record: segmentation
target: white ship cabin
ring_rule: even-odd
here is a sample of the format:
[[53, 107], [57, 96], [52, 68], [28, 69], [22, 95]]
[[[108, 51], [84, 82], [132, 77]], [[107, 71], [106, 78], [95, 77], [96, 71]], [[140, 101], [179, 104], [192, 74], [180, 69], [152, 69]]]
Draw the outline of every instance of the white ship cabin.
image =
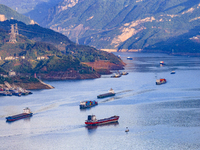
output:
[[115, 93], [113, 89], [111, 88], [109, 91], [109, 93]]
[[160, 83], [160, 79], [156, 79], [156, 83]]
[[81, 105], [86, 105], [86, 102], [85, 101], [81, 101], [80, 104]]
[[31, 110], [27, 107], [23, 109], [23, 113], [25, 113], [30, 114], [31, 112]]
[[88, 121], [96, 121], [97, 120], [95, 115], [88, 115]]

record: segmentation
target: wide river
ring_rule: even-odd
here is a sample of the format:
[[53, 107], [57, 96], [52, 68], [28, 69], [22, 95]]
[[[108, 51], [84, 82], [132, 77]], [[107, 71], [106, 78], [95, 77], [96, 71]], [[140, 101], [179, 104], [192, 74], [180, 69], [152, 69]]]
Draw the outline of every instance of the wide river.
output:
[[[84, 80], [58, 81], [43, 81], [55, 87], [54, 89], [46, 90], [32, 90], [32, 95], [18, 97], [16, 96], [0, 96], [0, 150], [195, 150], [200, 149], [200, 57], [172, 56], [166, 54], [150, 53], [114, 53], [120, 55], [123, 61], [127, 64], [124, 70], [130, 73], [119, 78], [110, 78], [111, 75], [105, 75], [98, 79]], [[97, 119], [100, 119], [116, 115], [120, 116], [118, 124], [111, 124], [87, 129], [84, 123], [90, 113], [96, 115]], [[28, 119], [23, 119], [10, 123], [6, 122], [5, 117], [16, 114], [21, 113], [24, 107], [29, 107], [35, 115]], [[79, 103], [84, 100], [97, 100], [99, 105], [83, 111], [79, 110]], [[113, 97], [101, 99], [97, 99], [97, 95], [105, 93], [111, 88], [115, 89], [116, 95]], [[156, 85], [155, 81], [160, 78], [166, 78], [167, 84]], [[160, 61], [164, 61], [165, 65], [160, 67]], [[126, 127], [129, 127], [129, 133], [125, 132]], [[133, 58], [133, 60], [127, 60], [128, 56]], [[174, 74], [170, 74], [172, 70], [177, 72]]]

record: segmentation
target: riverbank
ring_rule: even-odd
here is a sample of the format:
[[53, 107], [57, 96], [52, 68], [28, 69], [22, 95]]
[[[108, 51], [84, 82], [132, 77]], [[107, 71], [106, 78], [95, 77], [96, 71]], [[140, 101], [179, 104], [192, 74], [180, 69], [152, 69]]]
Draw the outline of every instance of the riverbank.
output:
[[44, 80], [74, 80], [91, 79], [99, 78], [102, 76], [100, 75], [111, 74], [111, 71], [109, 70], [121, 70], [125, 69], [123, 68], [126, 64], [122, 61], [121, 63], [117, 64], [112, 63], [106, 60], [97, 60], [99, 61], [91, 62], [82, 62], [82, 64], [89, 66], [94, 70], [93, 72], [86, 74], [88, 73], [80, 73], [74, 69], [66, 71], [53, 71], [49, 73], [46, 74], [42, 73], [37, 74], [38, 77]]
[[104, 74], [111, 74], [110, 70], [123, 70], [125, 65], [126, 65], [122, 60], [121, 64], [115, 64], [105, 60], [97, 60], [99, 61], [91, 62], [86, 62], [82, 63], [85, 64], [91, 67], [98, 73], [103, 75]]
[[53, 89], [54, 87], [50, 85], [43, 82], [44, 81], [39, 80], [39, 82], [31, 82], [25, 83], [19, 82], [21, 83], [15, 83], [15, 85], [23, 88], [24, 89], [32, 90], [41, 89]]

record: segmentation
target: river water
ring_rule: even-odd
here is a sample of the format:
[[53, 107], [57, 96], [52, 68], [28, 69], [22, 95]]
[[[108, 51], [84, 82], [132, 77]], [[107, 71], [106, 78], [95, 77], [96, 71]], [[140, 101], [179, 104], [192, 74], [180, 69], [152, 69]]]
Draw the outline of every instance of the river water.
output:
[[[105, 150], [165, 150], [195, 150], [200, 149], [200, 67], [200, 57], [170, 56], [166, 54], [150, 53], [114, 53], [121, 56], [126, 65], [125, 70], [130, 74], [117, 78], [110, 78], [110, 75], [105, 75], [98, 79], [67, 81], [44, 81], [55, 87], [55, 89], [45, 90], [32, 90], [32, 95], [18, 97], [14, 96], [8, 97], [0, 96], [0, 149], [3, 150], [66, 150]], [[95, 114], [98, 120], [115, 115], [120, 115], [118, 124], [112, 124], [90, 128], [85, 127], [84, 122], [89, 114]], [[21, 113], [24, 107], [29, 107], [34, 114], [31, 118], [19, 120], [12, 123], [7, 123], [5, 117], [16, 114]], [[79, 109], [79, 103], [84, 100], [97, 100], [99, 105], [83, 111]], [[114, 89], [117, 94], [113, 97], [101, 99], [97, 99], [97, 95], [107, 92], [110, 88]], [[156, 85], [155, 82], [157, 78], [166, 78], [167, 84]], [[159, 61], [164, 61], [165, 65], [160, 67]], [[129, 127], [129, 133], [125, 132], [126, 127]], [[133, 58], [133, 60], [126, 60], [128, 56]], [[170, 74], [173, 69], [177, 72], [174, 74]]]

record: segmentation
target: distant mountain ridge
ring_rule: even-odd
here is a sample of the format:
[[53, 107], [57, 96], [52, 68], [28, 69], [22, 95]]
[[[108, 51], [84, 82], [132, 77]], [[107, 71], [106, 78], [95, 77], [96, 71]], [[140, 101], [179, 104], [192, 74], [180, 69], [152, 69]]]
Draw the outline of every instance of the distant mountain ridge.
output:
[[0, 4], [0, 21], [10, 20], [11, 19], [15, 19], [19, 21], [21, 21], [27, 24], [34, 24], [34, 21], [27, 17], [21, 14], [20, 14], [14, 10], [13, 10], [10, 8], [4, 5]]
[[[53, 3], [53, 0], [30, 0], [34, 7], [31, 11], [27, 11], [26, 15], [31, 16], [35, 16], [36, 21], [41, 25], [64, 34], [71, 40], [80, 44], [93, 46], [99, 49], [116, 49], [119, 51], [127, 50], [128, 51], [139, 49], [158, 51], [162, 51], [170, 53], [172, 51], [179, 53], [200, 53], [198, 49], [199, 45], [198, 41], [200, 36], [198, 27], [200, 22], [200, 0], [122, 0], [111, 0], [107, 1], [103, 0], [55, 0]], [[181, 47], [184, 43], [191, 43], [191, 46]], [[25, 0], [24, 6], [29, 6], [28, 0]], [[170, 43], [170, 47], [166, 45]], [[8, 1], [7, 4], [11, 4]]]
[[[187, 33], [200, 24], [200, 2], [195, 0], [146, 0], [127, 0], [129, 1], [121, 0], [120, 1], [112, 0], [107, 1], [101, 0], [80, 0], [82, 1], [74, 0], [70, 1], [68, 0], [64, 0], [49, 11], [49, 15], [42, 23], [42, 25], [65, 34], [72, 40], [80, 44], [91, 45], [98, 48], [114, 48], [119, 50], [124, 49], [150, 49], [155, 47], [157, 43], [161, 43], [173, 38], [180, 36]], [[198, 30], [195, 36], [198, 36]], [[73, 3], [73, 5], [69, 4]]]
[[[0, 0], [0, 4], [1, 4], [5, 5], [11, 8], [21, 14], [24, 14], [26, 16], [39, 23], [45, 18], [48, 13], [48, 10], [52, 7], [53, 7], [58, 4], [58, 3], [63, 0]], [[13, 18], [21, 21], [23, 21], [16, 18]]]

